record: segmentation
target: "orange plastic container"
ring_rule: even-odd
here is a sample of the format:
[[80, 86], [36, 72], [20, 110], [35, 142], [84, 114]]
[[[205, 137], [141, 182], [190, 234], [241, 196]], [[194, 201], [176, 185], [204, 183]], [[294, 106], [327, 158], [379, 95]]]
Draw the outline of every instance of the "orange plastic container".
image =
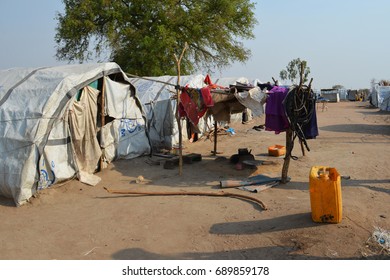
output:
[[310, 185], [309, 189], [310, 193], [310, 197], [312, 216], [313, 222], [332, 223], [339, 223], [342, 219], [342, 206], [341, 183], [341, 179], [340, 175], [335, 168], [320, 166], [313, 166], [311, 169], [309, 179]]
[[277, 157], [285, 155], [286, 151], [286, 150], [285, 146], [279, 145], [276, 145], [268, 147], [268, 153], [270, 156], [274, 156]]

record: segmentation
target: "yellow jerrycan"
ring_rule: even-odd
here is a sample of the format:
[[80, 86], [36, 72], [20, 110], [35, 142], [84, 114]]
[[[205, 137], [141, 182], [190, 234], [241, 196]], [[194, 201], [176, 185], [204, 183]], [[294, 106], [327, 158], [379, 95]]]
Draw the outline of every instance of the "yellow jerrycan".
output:
[[341, 183], [341, 179], [340, 175], [335, 168], [320, 166], [313, 166], [311, 169], [309, 178], [310, 188], [309, 186], [312, 216], [313, 222], [332, 223], [339, 223], [342, 219], [342, 206]]

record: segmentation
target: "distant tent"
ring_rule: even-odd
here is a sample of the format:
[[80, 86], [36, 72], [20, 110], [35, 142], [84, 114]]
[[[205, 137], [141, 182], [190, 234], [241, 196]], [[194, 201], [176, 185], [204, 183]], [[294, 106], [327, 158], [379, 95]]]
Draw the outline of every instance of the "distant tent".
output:
[[340, 94], [338, 89], [321, 89], [321, 96], [326, 99], [330, 101], [331, 102], [340, 102]]
[[97, 64], [71, 65], [55, 67], [46, 67], [35, 69], [12, 69], [0, 70], [0, 195], [12, 198], [18, 206], [26, 201], [39, 190], [77, 176], [80, 180], [89, 184], [95, 184], [101, 179], [93, 174], [102, 158], [106, 164], [117, 158], [133, 158], [151, 151], [145, 127], [145, 117], [133, 86], [117, 64], [113, 63]]
[[349, 92], [351, 91], [344, 88], [333, 88], [331, 89], [321, 89], [321, 96], [331, 102], [340, 102], [342, 99], [342, 101], [349, 100]]
[[356, 98], [358, 94], [358, 91], [356, 90], [348, 90], [347, 99], [350, 101], [356, 101]]
[[383, 111], [390, 111], [390, 86], [378, 86], [378, 85], [373, 88], [369, 98], [370, 98], [372, 105], [379, 108]]
[[[165, 149], [170, 149], [174, 146], [178, 145], [179, 141], [179, 132], [177, 123], [175, 118], [176, 106], [176, 100], [172, 98], [176, 93], [175, 86], [177, 82], [177, 76], [162, 76], [158, 77], [130, 78], [131, 83], [135, 86], [138, 96], [144, 108], [147, 118], [148, 124], [148, 128], [151, 144], [154, 150]], [[186, 76], [181, 76], [180, 81], [181, 86], [187, 86], [193, 88], [202, 88], [204, 85], [204, 75], [188, 75]], [[208, 131], [207, 121], [205, 119], [201, 119], [198, 127], [200, 130], [201, 134]], [[181, 123], [183, 139], [188, 139], [187, 128], [187, 123], [185, 119]]]

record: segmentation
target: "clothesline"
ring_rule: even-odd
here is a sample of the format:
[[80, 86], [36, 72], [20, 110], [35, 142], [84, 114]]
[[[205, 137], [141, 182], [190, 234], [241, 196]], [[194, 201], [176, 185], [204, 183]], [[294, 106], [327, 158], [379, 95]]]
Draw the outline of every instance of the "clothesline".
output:
[[[250, 87], [240, 84], [239, 86], [233, 85], [229, 87], [223, 88], [211, 88], [210, 91], [211, 93], [226, 94], [226, 95], [230, 94], [234, 94], [237, 90], [237, 88], [247, 90], [254, 87]], [[180, 89], [181, 91], [187, 87], [183, 86], [159, 80], [147, 77], [144, 77], [128, 73], [125, 73], [127, 76], [140, 79], [147, 80], [172, 86], [176, 89]], [[232, 90], [234, 87], [235, 91], [233, 93]], [[170, 92], [174, 93], [176, 93], [170, 90], [169, 90]], [[209, 86], [210, 85], [206, 85], [205, 87]]]
[[146, 77], [143, 77], [132, 74], [126, 73], [124, 73], [128, 76], [135, 78], [147, 80], [155, 82], [164, 84], [172, 86], [176, 88], [177, 85], [175, 84], [171, 84], [173, 83], [166, 82], [159, 80]]

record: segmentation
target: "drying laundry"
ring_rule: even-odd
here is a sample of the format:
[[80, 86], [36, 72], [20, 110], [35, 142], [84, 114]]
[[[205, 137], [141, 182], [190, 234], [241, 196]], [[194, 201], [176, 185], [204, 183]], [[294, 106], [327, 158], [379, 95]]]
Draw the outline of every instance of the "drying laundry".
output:
[[210, 89], [207, 87], [200, 89], [186, 87], [182, 89], [182, 94], [180, 95], [179, 114], [182, 117], [188, 117], [191, 122], [196, 126], [198, 124], [199, 120], [206, 112], [208, 108], [213, 106], [214, 104], [211, 96]]
[[284, 87], [274, 86], [268, 93], [269, 95], [266, 102], [265, 114], [266, 112], [265, 124], [266, 130], [275, 132], [275, 134], [279, 134], [280, 132], [284, 132], [289, 126], [288, 120], [286, 116], [283, 102], [289, 90], [288, 88]]

